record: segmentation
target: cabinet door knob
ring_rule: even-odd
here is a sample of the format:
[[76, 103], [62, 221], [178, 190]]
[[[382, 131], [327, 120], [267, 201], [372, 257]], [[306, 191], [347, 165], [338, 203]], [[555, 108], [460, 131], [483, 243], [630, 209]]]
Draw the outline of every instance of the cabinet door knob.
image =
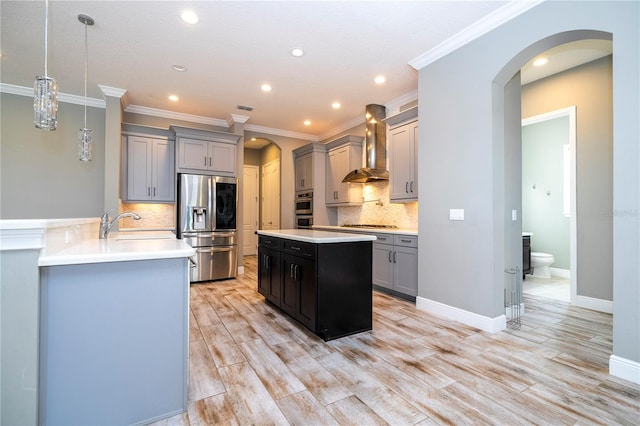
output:
[[148, 189], [148, 196], [151, 196], [151, 191], [149, 186]]
[[405, 192], [408, 193], [409, 193], [409, 183], [407, 182], [405, 182]]
[[414, 192], [413, 189], [414, 182], [412, 180], [410, 183], [410, 192], [412, 193]]
[[397, 253], [398, 252], [394, 251], [393, 256], [393, 263], [397, 263]]

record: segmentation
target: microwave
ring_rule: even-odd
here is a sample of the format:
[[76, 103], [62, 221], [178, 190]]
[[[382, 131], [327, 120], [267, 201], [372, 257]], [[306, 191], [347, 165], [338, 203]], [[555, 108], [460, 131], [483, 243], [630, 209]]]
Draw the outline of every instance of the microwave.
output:
[[313, 215], [313, 192], [305, 192], [296, 194], [295, 207], [295, 215]]

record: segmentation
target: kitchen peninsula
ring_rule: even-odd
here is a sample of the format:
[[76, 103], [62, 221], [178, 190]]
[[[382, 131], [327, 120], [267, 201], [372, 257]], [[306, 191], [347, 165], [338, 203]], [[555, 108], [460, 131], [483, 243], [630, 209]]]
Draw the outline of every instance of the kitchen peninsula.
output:
[[271, 303], [277, 306], [325, 341], [372, 329], [372, 243], [377, 237], [370, 235], [352, 234], [302, 229], [286, 230], [259, 230], [259, 254], [258, 291]]
[[[105, 424], [145, 423], [183, 412], [187, 403], [189, 290], [188, 259], [195, 251], [170, 232], [114, 232], [105, 239], [98, 239], [99, 218], [83, 219], [0, 221], [0, 236], [2, 240], [2, 293], [3, 402], [12, 395], [32, 401], [23, 406], [39, 424], [91, 424], [98, 419]], [[25, 379], [34, 378], [29, 396], [23, 392]], [[7, 345], [20, 355], [5, 358]], [[3, 374], [12, 370], [23, 376], [14, 379]], [[34, 255], [22, 260], [26, 251], [32, 251]]]

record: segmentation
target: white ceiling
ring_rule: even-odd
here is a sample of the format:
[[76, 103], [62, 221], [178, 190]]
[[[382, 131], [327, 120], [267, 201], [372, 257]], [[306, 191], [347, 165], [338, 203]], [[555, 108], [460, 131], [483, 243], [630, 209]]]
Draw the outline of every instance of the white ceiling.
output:
[[[416, 99], [417, 73], [408, 63], [506, 5], [507, 1], [408, 1], [112, 1], [49, 1], [49, 75], [57, 80], [60, 93], [83, 95], [84, 27], [77, 19], [78, 13], [93, 17], [96, 25], [88, 28], [89, 52], [89, 73], [88, 94], [90, 98], [103, 98], [97, 84], [126, 90], [126, 103], [135, 110], [141, 107], [187, 114], [211, 119], [226, 120], [233, 114], [247, 116], [247, 125], [283, 130], [312, 140], [329, 136], [331, 132], [362, 116], [367, 103], [381, 104]], [[1, 83], [31, 88], [35, 76], [44, 72], [44, 1], [14, 1], [0, 0]], [[180, 18], [181, 11], [188, 8], [196, 12], [201, 19], [197, 25], [186, 25]], [[302, 47], [306, 54], [299, 59], [288, 54], [292, 47]], [[387, 77], [386, 83], [377, 86], [372, 80], [381, 73]], [[182, 74], [171, 69], [174, 64], [184, 65], [188, 70]], [[263, 93], [259, 87], [264, 83], [272, 84], [273, 92]], [[252, 112], [235, 109], [239, 104], [256, 107]], [[166, 98], [172, 93], [180, 97], [176, 104]], [[343, 104], [338, 111], [330, 107], [334, 100]], [[309, 126], [302, 124], [307, 119], [313, 123]]]

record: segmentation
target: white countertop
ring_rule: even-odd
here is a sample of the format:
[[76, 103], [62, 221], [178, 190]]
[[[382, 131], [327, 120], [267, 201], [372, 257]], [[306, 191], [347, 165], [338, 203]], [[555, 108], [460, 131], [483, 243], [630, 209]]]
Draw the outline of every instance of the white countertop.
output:
[[259, 235], [262, 235], [287, 239], [304, 242], [315, 243], [319, 244], [326, 243], [357, 242], [366, 241], [372, 241], [376, 240], [376, 237], [372, 235], [358, 234], [349, 234], [336, 232], [302, 229], [286, 229], [282, 230], [261, 230], [257, 231]]
[[340, 226], [324, 225], [314, 225], [312, 228], [320, 230], [328, 230], [337, 232], [350, 233], [358, 233], [391, 234], [400, 234], [405, 235], [418, 236], [418, 232], [416, 229], [398, 228], [377, 228], [355, 227]]
[[40, 250], [38, 266], [47, 266], [159, 259], [189, 257], [195, 255], [195, 250], [182, 240], [178, 240], [171, 231], [140, 231], [110, 232], [107, 239], [102, 240], [98, 239], [99, 218], [73, 218], [69, 219], [52, 219], [0, 220], [0, 250], [20, 250], [33, 249]]
[[187, 257], [195, 255], [195, 250], [183, 241], [178, 239], [171, 232], [161, 231], [154, 235], [149, 232], [145, 232], [138, 236], [130, 232], [109, 234], [108, 238], [101, 240], [96, 237], [82, 240], [74, 244], [57, 248], [53, 250], [44, 249], [39, 257], [38, 266], [47, 266], [127, 261], [148, 260]]

